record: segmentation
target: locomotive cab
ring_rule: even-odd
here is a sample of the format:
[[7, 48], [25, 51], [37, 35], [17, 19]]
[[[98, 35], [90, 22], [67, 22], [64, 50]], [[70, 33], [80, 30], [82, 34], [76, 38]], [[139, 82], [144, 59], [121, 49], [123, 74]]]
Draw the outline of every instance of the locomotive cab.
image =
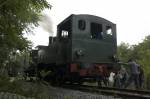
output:
[[58, 62], [68, 63], [75, 62], [80, 62], [89, 63], [87, 62], [94, 63], [112, 63], [113, 61], [113, 57], [116, 53], [117, 44], [116, 43], [116, 25], [113, 23], [107, 20], [100, 17], [89, 15], [71, 15], [57, 26], [57, 34], [59, 45], [58, 51], [59, 49], [58, 58], [59, 56]]

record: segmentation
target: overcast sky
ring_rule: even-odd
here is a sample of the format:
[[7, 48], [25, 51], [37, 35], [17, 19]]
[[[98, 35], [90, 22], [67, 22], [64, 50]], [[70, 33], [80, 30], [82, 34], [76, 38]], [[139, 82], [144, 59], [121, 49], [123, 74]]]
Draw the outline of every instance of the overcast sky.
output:
[[[145, 36], [150, 35], [150, 0], [48, 0], [49, 3], [53, 6], [51, 10], [46, 10], [43, 12], [49, 15], [45, 17], [50, 19], [46, 20], [48, 21], [44, 21], [46, 27], [50, 27], [50, 29], [41, 28], [42, 27], [44, 27], [42, 25], [34, 30], [35, 34], [34, 36], [29, 36], [30, 39], [34, 42], [34, 46], [39, 45], [47, 45], [48, 43], [48, 36], [51, 35], [55, 35], [56, 31], [56, 25], [71, 14], [89, 14], [99, 16], [109, 20], [117, 25], [117, 41], [119, 45], [122, 42], [128, 43], [132, 45], [133, 44], [137, 44], [143, 40]], [[52, 32], [53, 30], [54, 34], [46, 32], [44, 31], [46, 30]], [[51, 30], [51, 27], [52, 28], [54, 29]]]

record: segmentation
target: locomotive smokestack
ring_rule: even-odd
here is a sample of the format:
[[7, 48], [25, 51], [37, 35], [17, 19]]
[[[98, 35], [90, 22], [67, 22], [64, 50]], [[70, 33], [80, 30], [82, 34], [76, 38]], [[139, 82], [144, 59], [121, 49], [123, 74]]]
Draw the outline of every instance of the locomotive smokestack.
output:
[[42, 14], [44, 15], [40, 18], [39, 24], [44, 30], [48, 32], [50, 36], [53, 36], [53, 25], [52, 27], [53, 23], [52, 20], [50, 16], [46, 14]]
[[53, 37], [50, 36], [49, 39], [49, 46], [53, 41], [52, 42], [53, 38]]

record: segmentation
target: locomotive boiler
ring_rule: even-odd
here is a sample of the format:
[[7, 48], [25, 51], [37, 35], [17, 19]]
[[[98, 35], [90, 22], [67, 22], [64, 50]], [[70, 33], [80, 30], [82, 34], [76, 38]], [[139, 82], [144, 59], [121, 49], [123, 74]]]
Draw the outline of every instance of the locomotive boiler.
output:
[[80, 83], [90, 81], [97, 81], [99, 84], [101, 80], [102, 80], [106, 79], [109, 75], [109, 73], [113, 70], [116, 65], [116, 57], [115, 59], [117, 47], [116, 30], [116, 25], [113, 23], [103, 18], [97, 16], [91, 15], [82, 14], [76, 15], [72, 14], [60, 23], [57, 27], [57, 33], [56, 37], [49, 37], [49, 42], [48, 46], [40, 46], [42, 45], [37, 46], [38, 50], [33, 50], [35, 51], [33, 52], [38, 54], [34, 55], [34, 59], [36, 62], [37, 66], [38, 76], [41, 77], [41, 71], [48, 72], [48, 73], [45, 78], [51, 81], [52, 82], [61, 84], [66, 82], [75, 83]]

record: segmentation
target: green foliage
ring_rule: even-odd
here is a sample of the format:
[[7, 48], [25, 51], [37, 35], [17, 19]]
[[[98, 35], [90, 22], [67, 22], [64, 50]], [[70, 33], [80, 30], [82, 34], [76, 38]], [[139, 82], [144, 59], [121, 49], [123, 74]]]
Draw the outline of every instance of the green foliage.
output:
[[131, 54], [132, 50], [130, 45], [122, 42], [118, 47], [117, 50], [118, 50], [117, 53], [118, 56], [121, 61], [127, 62], [128, 60], [131, 56]]
[[[128, 59], [132, 58], [136, 60], [141, 66], [144, 70], [145, 78], [145, 79], [147, 78], [149, 79], [149, 76], [148, 76], [150, 73], [149, 69], [150, 71], [150, 35], [144, 38], [146, 39], [142, 40], [144, 41], [142, 42], [137, 45], [130, 45], [123, 43], [122, 44], [118, 46], [118, 55], [120, 59], [124, 62], [127, 62]], [[147, 80], [149, 81], [150, 81], [150, 80]]]
[[[14, 69], [15, 67], [19, 68], [22, 63], [20, 62], [24, 62], [24, 57], [28, 57], [28, 51], [30, 50], [31, 46], [31, 42], [27, 40], [24, 36], [25, 33], [31, 33], [33, 28], [36, 26], [38, 26], [38, 22], [41, 15], [41, 13], [45, 8], [49, 8], [52, 6], [45, 0], [0, 0], [0, 70], [5, 70], [7, 67], [8, 66], [12, 67]], [[30, 86], [26, 91], [25, 88], [27, 87], [22, 88], [23, 85], [25, 85], [21, 83], [21, 81], [10, 82], [8, 78], [0, 71], [0, 90], [4, 91], [8, 91], [14, 93], [19, 93], [25, 96], [29, 95], [33, 95], [33, 91]], [[39, 93], [34, 93], [37, 94]]]
[[142, 43], [140, 43], [133, 49], [135, 49], [134, 52], [135, 54], [136, 52], [137, 58], [138, 63], [140, 63], [144, 69], [144, 70], [146, 74], [150, 73], [149, 69], [150, 71], [150, 36], [147, 36]]
[[42, 11], [46, 8], [50, 8], [52, 6], [45, 0], [1, 0], [0, 3], [0, 43], [0, 66], [4, 65], [4, 62], [8, 60], [12, 52], [16, 52], [18, 49], [19, 51], [28, 50], [31, 46], [31, 42], [27, 40], [28, 39], [23, 36], [25, 32], [26, 33], [30, 33], [32, 31], [33, 27], [38, 26], [38, 21]]
[[[49, 99], [48, 96], [49, 98], [48, 88], [43, 88], [44, 86], [42, 84], [38, 83], [31, 83], [18, 80], [14, 80], [12, 83], [10, 80], [10, 78], [2, 76], [0, 76], [0, 92], [4, 92], [13, 93], [24, 96], [29, 97], [35, 97], [35, 99]], [[45, 87], [47, 87], [46, 85]]]

